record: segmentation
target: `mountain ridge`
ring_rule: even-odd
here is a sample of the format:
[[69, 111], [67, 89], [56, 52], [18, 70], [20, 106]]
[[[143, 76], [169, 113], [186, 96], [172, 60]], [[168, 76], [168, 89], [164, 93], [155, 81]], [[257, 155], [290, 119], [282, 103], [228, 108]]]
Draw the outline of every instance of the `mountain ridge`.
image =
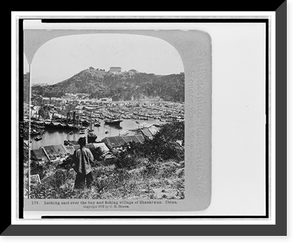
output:
[[60, 97], [67, 93], [85, 93], [90, 94], [90, 97], [97, 98], [109, 97], [115, 100], [134, 100], [154, 97], [158, 97], [167, 101], [184, 102], [184, 73], [165, 75], [156, 75], [152, 73], [148, 73], [138, 72], [134, 70], [128, 72], [112, 73], [99, 69], [97, 69], [90, 67], [81, 71], [69, 78], [55, 84], [43, 86], [44, 85], [35, 85], [31, 88], [35, 94], [37, 94], [48, 97]]

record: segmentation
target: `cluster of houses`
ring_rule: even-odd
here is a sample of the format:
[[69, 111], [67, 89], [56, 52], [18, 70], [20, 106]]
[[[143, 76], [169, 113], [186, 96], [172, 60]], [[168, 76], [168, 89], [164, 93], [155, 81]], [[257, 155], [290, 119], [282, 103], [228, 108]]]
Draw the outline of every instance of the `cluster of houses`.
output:
[[81, 93], [65, 93], [65, 95], [61, 97], [46, 97], [40, 96], [40, 102], [43, 104], [63, 105], [70, 103], [78, 104], [101, 103], [107, 103], [112, 101], [112, 98], [104, 98], [92, 99], [88, 97], [90, 96], [89, 94]]
[[[103, 160], [106, 162], [110, 162], [114, 160], [114, 154], [119, 150], [126, 144], [133, 142], [138, 143], [142, 143], [146, 140], [151, 140], [155, 134], [159, 131], [159, 127], [154, 125], [147, 128], [137, 129], [134, 135], [120, 136], [106, 137], [99, 142], [92, 143], [88, 143], [86, 146], [92, 150], [96, 149], [101, 150], [101, 158], [94, 158], [97, 160]], [[51, 145], [40, 147], [39, 149], [35, 149], [31, 150], [31, 159], [41, 164], [44, 164], [48, 162], [63, 162], [67, 158], [74, 153], [75, 150], [79, 148], [79, 146], [76, 141], [74, 141], [67, 145], [63, 144], [55, 145]]]
[[[90, 99], [88, 94], [82, 93], [67, 93], [60, 98], [50, 98], [38, 96], [39, 100], [32, 101], [31, 106], [28, 105], [26, 115], [30, 115], [32, 124], [46, 127], [50, 125], [58, 129], [67, 128], [80, 124], [84, 121], [95, 124], [101, 120], [119, 118], [117, 119], [145, 120], [158, 119], [162, 121], [184, 121], [184, 103], [175, 103], [153, 99], [134, 101], [114, 101], [110, 98]], [[136, 130], [133, 134], [125, 136], [107, 137], [100, 141], [93, 143], [91, 142], [87, 145], [92, 148], [97, 148], [101, 150], [104, 160], [113, 158], [113, 152], [127, 143], [131, 142], [142, 143], [148, 139], [152, 139], [154, 135], [158, 132], [159, 127], [154, 125], [152, 126]], [[31, 150], [31, 158], [41, 163], [46, 162], [61, 161], [73, 153], [78, 146], [75, 141], [73, 144], [48, 145], [37, 149]], [[46, 106], [49, 114], [46, 118], [41, 117], [41, 113], [40, 109]], [[122, 68], [111, 68], [111, 71], [119, 72]], [[129, 72], [135, 73], [135, 69]], [[68, 108], [72, 105], [72, 109]], [[77, 121], [77, 123], [71, 123]]]

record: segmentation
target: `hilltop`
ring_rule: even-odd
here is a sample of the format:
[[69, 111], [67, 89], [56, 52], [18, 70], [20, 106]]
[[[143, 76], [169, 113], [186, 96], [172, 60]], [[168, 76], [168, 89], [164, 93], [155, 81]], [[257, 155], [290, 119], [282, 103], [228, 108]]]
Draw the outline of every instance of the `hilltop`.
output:
[[60, 97], [66, 93], [87, 93], [93, 98], [111, 97], [114, 100], [132, 100], [155, 97], [159, 97], [164, 100], [177, 102], [178, 101], [184, 101], [184, 73], [167, 75], [157, 75], [149, 73], [138, 72], [134, 70], [128, 72], [112, 73], [91, 67], [81, 71], [70, 78], [52, 85], [41, 86], [43, 85], [32, 86], [32, 91], [37, 94], [48, 97]]

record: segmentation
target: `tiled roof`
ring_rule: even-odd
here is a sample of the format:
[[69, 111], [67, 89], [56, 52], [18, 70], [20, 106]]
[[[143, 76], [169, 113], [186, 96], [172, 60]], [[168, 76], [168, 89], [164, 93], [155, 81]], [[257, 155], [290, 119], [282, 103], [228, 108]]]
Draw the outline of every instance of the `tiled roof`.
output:
[[145, 139], [144, 138], [142, 135], [136, 135], [132, 136], [123, 136], [107, 137], [102, 140], [107, 146], [107, 147], [111, 149], [114, 148], [123, 146], [125, 143], [134, 142], [139, 143], [143, 143]]
[[[57, 159], [66, 157], [68, 155], [72, 155], [79, 147], [79, 145], [68, 146], [64, 145], [60, 144], [62, 145], [51, 145], [42, 147], [42, 148], [31, 150], [31, 155], [32, 159], [43, 161], [52, 161]], [[143, 143], [145, 140], [144, 136], [140, 134], [140, 135], [127, 136], [123, 136], [107, 137], [102, 140], [104, 144], [91, 143], [86, 145], [87, 148], [92, 149], [100, 147], [103, 152], [107, 152], [108, 148], [109, 149], [120, 147], [129, 142]]]

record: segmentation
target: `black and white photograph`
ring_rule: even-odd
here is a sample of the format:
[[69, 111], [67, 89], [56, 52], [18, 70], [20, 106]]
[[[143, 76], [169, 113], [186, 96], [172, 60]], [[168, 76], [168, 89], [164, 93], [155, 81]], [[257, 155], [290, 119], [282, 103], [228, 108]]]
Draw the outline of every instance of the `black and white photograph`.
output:
[[285, 37], [283, 29], [286, 5], [273, 12], [251, 12], [155, 13], [146, 13], [142, 16], [92, 12], [16, 12], [12, 17], [12, 82], [12, 114], [16, 135], [12, 134], [12, 159], [15, 164], [11, 169], [11, 200], [13, 228], [9, 227], [5, 233], [32, 234], [123, 235], [127, 234], [148, 235], [151, 229], [152, 235], [216, 235], [285, 234], [284, 200], [284, 168], [281, 164], [278, 149], [283, 148], [278, 131], [283, 129], [278, 108], [286, 86], [283, 77], [286, 71], [280, 69], [285, 62], [282, 56], [285, 44], [280, 37]]
[[185, 81], [183, 63], [180, 56], [175, 48], [161, 39], [139, 35], [119, 34], [84, 34], [59, 37], [49, 41], [39, 48], [29, 66], [25, 54], [24, 59], [24, 148], [28, 155], [24, 160], [24, 197], [32, 199], [138, 199], [184, 199], [185, 195], [184, 126]]
[[[225, 215], [251, 215], [264, 216], [268, 214], [268, 190], [267, 179], [268, 169], [265, 153], [268, 132], [265, 128], [267, 77], [267, 21], [254, 19], [234, 23], [202, 23], [177, 26], [169, 24], [143, 24], [71, 23], [50, 20], [24, 20], [23, 25], [23, 103], [23, 146], [24, 150], [23, 185], [24, 206], [27, 211], [115, 211], [194, 211], [206, 215], [214, 214]], [[244, 200], [240, 202], [229, 201], [234, 199]], [[233, 133], [240, 134], [234, 138]], [[217, 100], [213, 106], [213, 99]], [[227, 157], [234, 152], [234, 156]]]
[[[109, 211], [120, 210], [126, 211], [133, 210], [147, 211], [154, 210], [201, 210], [207, 208], [210, 202], [211, 176], [211, 39], [208, 33], [200, 30], [158, 29], [153, 28], [141, 29], [129, 25], [127, 29], [103, 28], [100, 24], [80, 26], [73, 24], [71, 30], [65, 25], [26, 20], [23, 25], [24, 31], [23, 76], [23, 119], [21, 130], [23, 141], [23, 182], [25, 209], [32, 210], [46, 209], [54, 211], [60, 209]], [[97, 200], [88, 202], [84, 200]]]

